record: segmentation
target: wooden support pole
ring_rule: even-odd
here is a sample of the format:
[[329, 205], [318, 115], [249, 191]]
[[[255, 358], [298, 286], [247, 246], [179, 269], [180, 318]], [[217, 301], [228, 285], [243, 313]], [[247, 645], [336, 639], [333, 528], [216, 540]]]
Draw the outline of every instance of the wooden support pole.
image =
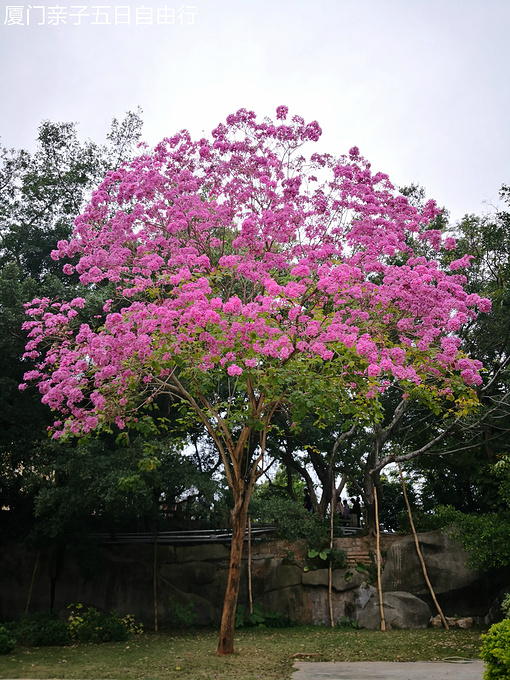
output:
[[328, 599], [330, 622], [330, 626], [334, 627], [335, 623], [334, 621], [332, 597], [332, 553], [334, 545], [334, 518], [336, 494], [335, 478], [332, 474], [331, 500], [330, 503], [330, 541], [329, 545], [330, 551], [329, 555], [328, 576]]
[[157, 529], [154, 532], [153, 557], [153, 597], [154, 619], [154, 631], [157, 632], [158, 630], [158, 615], [157, 592], [157, 559], [158, 555], [157, 546]]
[[400, 463], [398, 463], [398, 467], [401, 479], [404, 497], [408, 513], [408, 515], [417, 553], [422, 569], [425, 580], [444, 627], [448, 630], [449, 626], [438, 602], [432, 585], [429, 579], [424, 559], [420, 548], [417, 534], [412, 517], [411, 508], [409, 503], [404, 479]]
[[251, 545], [251, 517], [248, 517], [248, 579], [249, 606], [250, 614], [253, 614], [253, 608], [252, 585], [252, 575], [251, 564], [252, 560]]
[[378, 592], [380, 616], [381, 620], [380, 627], [381, 631], [386, 631], [386, 626], [384, 613], [383, 600], [381, 581], [381, 562], [380, 539], [380, 530], [379, 523], [378, 504], [377, 489], [374, 483], [374, 499], [375, 509], [376, 531], [376, 551]]
[[35, 579], [36, 573], [38, 567], [40, 556], [40, 551], [38, 551], [36, 559], [34, 566], [30, 585], [25, 609], [25, 615], [28, 615]]

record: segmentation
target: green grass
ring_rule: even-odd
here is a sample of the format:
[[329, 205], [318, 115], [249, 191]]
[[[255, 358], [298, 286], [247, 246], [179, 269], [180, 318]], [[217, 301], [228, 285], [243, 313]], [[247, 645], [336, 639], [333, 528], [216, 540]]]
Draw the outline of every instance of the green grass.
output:
[[471, 659], [478, 658], [481, 630], [397, 630], [388, 632], [314, 627], [285, 629], [247, 629], [236, 632], [236, 654], [226, 657], [215, 656], [218, 637], [217, 631], [203, 631], [179, 634], [163, 633], [133, 636], [128, 643], [109, 643], [101, 645], [76, 645], [69, 647], [16, 648], [10, 655], [0, 656], [0, 678], [54, 678], [100, 680], [108, 678], [164, 680], [286, 680], [291, 679], [293, 661], [306, 659], [306, 655], [314, 653], [313, 661], [416, 661], [439, 660], [456, 655]]

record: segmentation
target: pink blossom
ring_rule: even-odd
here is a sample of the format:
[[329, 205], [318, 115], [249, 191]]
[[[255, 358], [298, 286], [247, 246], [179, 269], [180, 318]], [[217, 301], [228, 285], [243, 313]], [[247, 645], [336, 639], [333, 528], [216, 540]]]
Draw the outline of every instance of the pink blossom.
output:
[[481, 312], [484, 313], [489, 313], [491, 310], [492, 304], [490, 300], [486, 298], [481, 298], [478, 303], [478, 307]]
[[471, 260], [474, 256], [465, 254], [462, 258], [461, 258], [452, 262], [450, 265], [450, 269], [453, 271], [463, 268], [469, 267], [470, 265]]
[[368, 376], [373, 377], [378, 376], [381, 372], [381, 368], [379, 365], [375, 364], [370, 364], [368, 367], [367, 372]]
[[[470, 265], [471, 254], [454, 261], [447, 272], [432, 258], [413, 253], [413, 244], [426, 240], [435, 248], [453, 249], [456, 242], [433, 227], [439, 209], [432, 200], [419, 211], [394, 188], [386, 174], [374, 172], [355, 146], [342, 158], [306, 150], [321, 134], [319, 123], [288, 115], [288, 107], [278, 106], [275, 121], [257, 119], [254, 113], [242, 108], [213, 130], [211, 137], [195, 140], [183, 130], [105, 177], [82, 214], [76, 218], [72, 239], [58, 242], [53, 259], [73, 258], [63, 266], [66, 273], [78, 272], [82, 286], [111, 283], [111, 298], [89, 323], [78, 324], [77, 310], [85, 308], [84, 296], [67, 303], [39, 297], [26, 305], [26, 360], [32, 361], [25, 380], [37, 385], [46, 404], [63, 414], [54, 429], [80, 435], [100, 426], [98, 418], [113, 420], [122, 429], [135, 419], [144, 399], [166, 387], [196, 408], [200, 385], [218, 385], [226, 376], [246, 375], [246, 381], [231, 381], [238, 424], [246, 422], [250, 391], [262, 399], [278, 384], [281, 393], [270, 398], [283, 401], [326, 368], [340, 391], [356, 392], [364, 408], [382, 395], [390, 383], [432, 381], [440, 394], [454, 370], [469, 385], [479, 384], [480, 365], [462, 355], [457, 330], [477, 313], [490, 311], [490, 301], [463, 291], [463, 276], [454, 272]], [[194, 395], [184, 394], [178, 372]]]

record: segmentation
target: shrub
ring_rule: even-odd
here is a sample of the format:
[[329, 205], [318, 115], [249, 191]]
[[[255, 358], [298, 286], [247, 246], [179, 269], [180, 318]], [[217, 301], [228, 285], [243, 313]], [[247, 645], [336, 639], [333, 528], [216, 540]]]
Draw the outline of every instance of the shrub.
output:
[[86, 607], [81, 604], [68, 605], [71, 612], [69, 618], [69, 626], [72, 638], [82, 642], [89, 642], [97, 644], [107, 642], [117, 642], [129, 640], [131, 621], [122, 620], [116, 612], [109, 613], [101, 612], [93, 607]]
[[311, 513], [304, 509], [300, 503], [286, 497], [275, 494], [261, 497], [254, 497], [249, 509], [259, 522], [275, 525], [276, 530], [275, 535], [291, 542], [305, 538], [309, 545], [326, 546], [329, 539], [329, 520], [323, 520], [315, 513]]
[[68, 623], [60, 620], [51, 614], [34, 613], [25, 616], [13, 624], [12, 631], [18, 643], [25, 646], [64, 646], [71, 643], [71, 637]]
[[249, 613], [243, 605], [238, 605], [236, 611], [236, 619], [235, 628], [250, 627], [256, 627], [281, 628], [293, 626], [291, 620], [286, 616], [280, 612], [268, 611], [264, 614], [259, 603], [253, 604], [253, 612]]
[[170, 626], [176, 628], [190, 628], [197, 624], [198, 617], [195, 604], [192, 600], [185, 604], [180, 603], [169, 597], [168, 600], [168, 611], [170, 619], [171, 619]]
[[318, 558], [327, 564], [331, 561], [333, 569], [344, 568], [347, 564], [347, 553], [345, 550], [334, 548], [325, 548], [323, 549], [310, 549], [308, 552], [308, 558], [313, 559], [311, 560]]
[[504, 620], [491, 626], [487, 634], [481, 636], [482, 640], [482, 645], [480, 655], [482, 659], [486, 664], [486, 670], [484, 674], [484, 680], [508, 680], [510, 677], [510, 619], [504, 619]]
[[0, 654], [4, 655], [10, 653], [14, 649], [16, 642], [15, 638], [9, 629], [5, 626], [0, 624]]
[[510, 593], [507, 593], [504, 597], [501, 604], [501, 608], [505, 618], [510, 619]]

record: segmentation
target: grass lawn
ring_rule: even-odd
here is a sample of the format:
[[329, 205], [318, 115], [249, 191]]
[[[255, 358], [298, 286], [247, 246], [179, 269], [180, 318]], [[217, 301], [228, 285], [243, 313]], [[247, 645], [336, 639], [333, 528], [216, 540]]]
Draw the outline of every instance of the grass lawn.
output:
[[210, 630], [178, 634], [166, 633], [134, 635], [127, 643], [110, 643], [99, 645], [77, 645], [65, 647], [16, 648], [10, 655], [0, 656], [0, 678], [55, 678], [97, 680], [109, 678], [167, 680], [289, 680], [294, 660], [306, 660], [307, 655], [317, 655], [309, 658], [319, 661], [413, 661], [440, 660], [450, 657], [478, 658], [481, 629], [444, 631], [440, 629], [380, 631], [314, 627], [301, 627], [285, 629], [243, 629], [236, 633], [236, 654], [226, 657], [215, 656], [219, 632]]

